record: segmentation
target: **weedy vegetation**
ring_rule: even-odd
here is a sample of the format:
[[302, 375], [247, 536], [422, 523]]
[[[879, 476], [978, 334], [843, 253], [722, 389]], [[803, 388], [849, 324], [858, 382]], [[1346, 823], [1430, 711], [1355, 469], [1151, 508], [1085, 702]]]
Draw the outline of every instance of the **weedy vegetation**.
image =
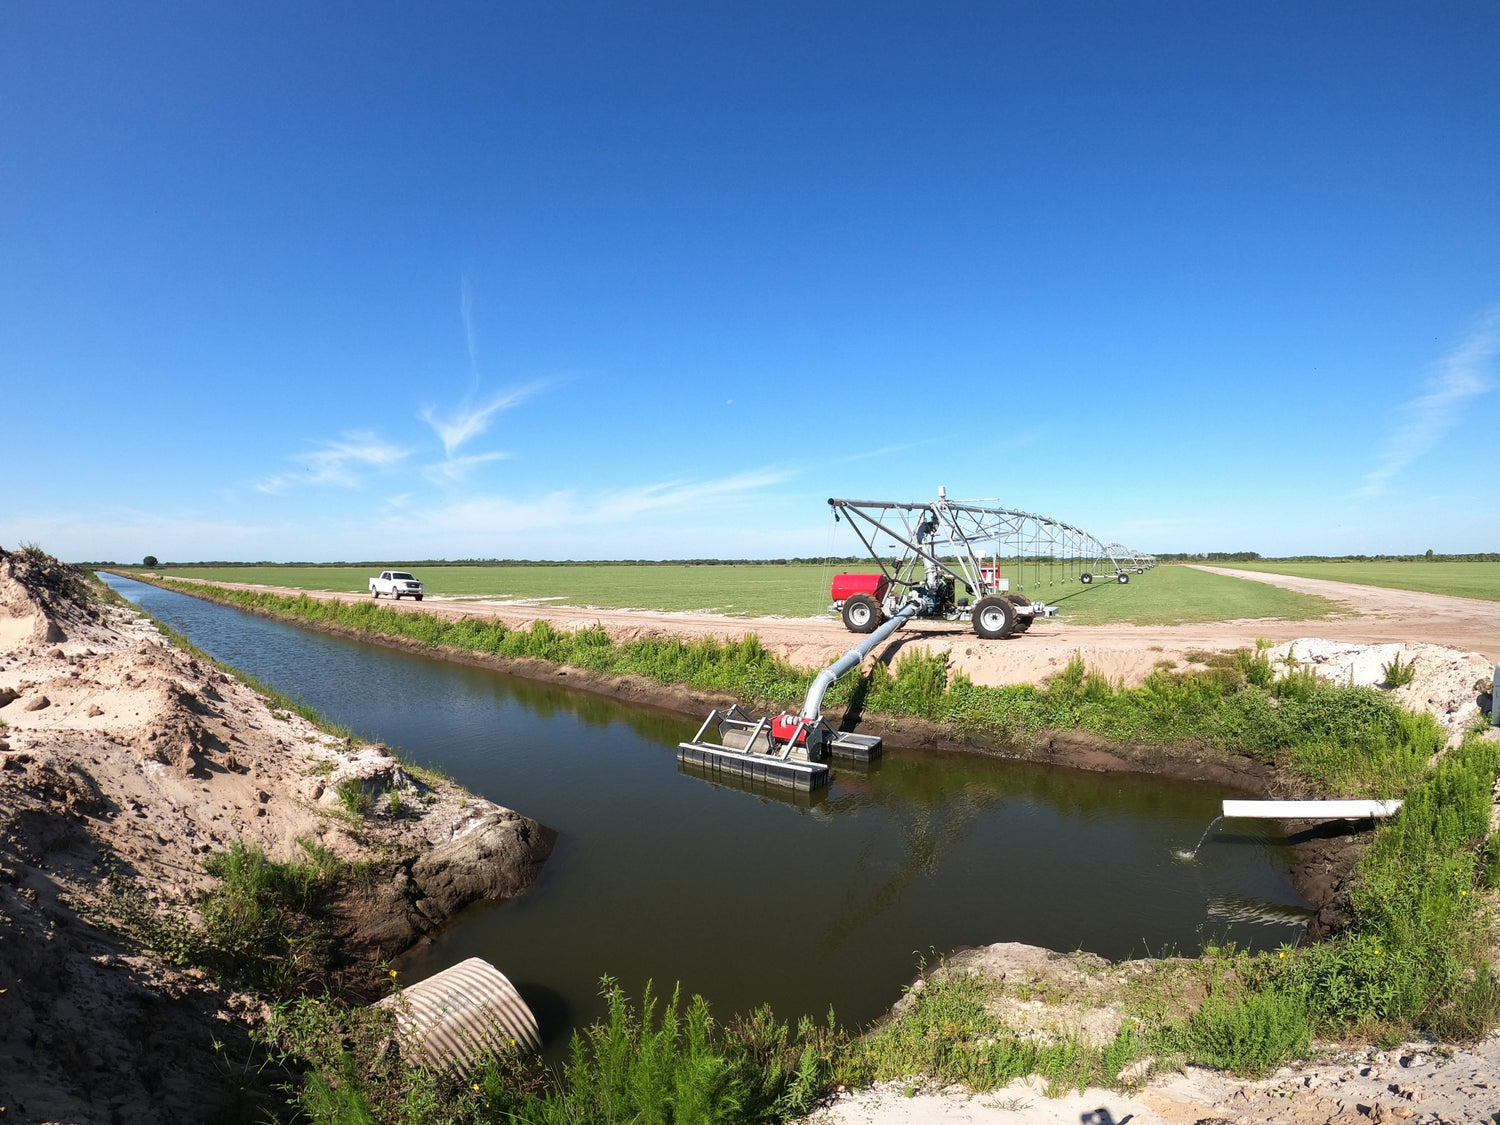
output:
[[1408, 685], [1415, 679], [1415, 661], [1402, 661], [1399, 651], [1390, 661], [1382, 664], [1383, 681], [1388, 688], [1395, 688]]
[[332, 960], [331, 911], [342, 881], [353, 878], [353, 870], [313, 840], [303, 840], [304, 859], [277, 862], [252, 845], [236, 840], [228, 850], [207, 856], [203, 867], [221, 882], [191, 909], [149, 901], [132, 879], [117, 870], [108, 872], [97, 894], [81, 908], [104, 925], [127, 936], [174, 965], [201, 968], [232, 987], [254, 988], [278, 998], [323, 988]]

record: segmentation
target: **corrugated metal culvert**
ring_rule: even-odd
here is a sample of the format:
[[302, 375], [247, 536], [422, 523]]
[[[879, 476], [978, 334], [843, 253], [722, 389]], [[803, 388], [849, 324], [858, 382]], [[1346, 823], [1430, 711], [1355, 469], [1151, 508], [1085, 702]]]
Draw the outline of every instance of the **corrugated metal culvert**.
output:
[[378, 1002], [394, 1013], [403, 1047], [413, 1060], [434, 1069], [462, 1072], [472, 1067], [484, 1054], [540, 1050], [540, 1035], [534, 1015], [507, 977], [483, 958], [472, 957]]

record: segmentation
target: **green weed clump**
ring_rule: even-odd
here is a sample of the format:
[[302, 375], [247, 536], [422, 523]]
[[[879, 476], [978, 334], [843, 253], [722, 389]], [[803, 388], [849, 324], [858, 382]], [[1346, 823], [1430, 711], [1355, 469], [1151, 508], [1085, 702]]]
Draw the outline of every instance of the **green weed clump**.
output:
[[226, 851], [209, 855], [204, 867], [222, 881], [198, 907], [207, 966], [228, 979], [254, 985], [279, 996], [319, 981], [331, 959], [330, 911], [336, 884], [344, 869], [343, 863], [321, 846], [304, 840], [307, 859], [296, 862], [271, 861], [260, 849], [237, 840]]
[[[345, 813], [355, 819], [362, 819], [370, 809], [373, 798], [360, 779], [350, 777], [340, 782], [335, 789], [341, 806]], [[396, 806], [399, 811], [399, 795]]]
[[1415, 678], [1415, 660], [1402, 662], [1401, 653], [1397, 652], [1390, 661], [1382, 664], [1384, 682], [1388, 688], [1395, 688], [1411, 684]]
[[1313, 1032], [1303, 995], [1285, 988], [1245, 989], [1234, 992], [1222, 985], [1213, 989], [1200, 1009], [1189, 1020], [1184, 1044], [1196, 1061], [1242, 1075], [1259, 1075], [1307, 1053]]
[[196, 918], [186, 910], [149, 901], [132, 880], [112, 871], [88, 909], [107, 927], [128, 935], [172, 964], [201, 967], [233, 986], [258, 988], [278, 997], [321, 985], [332, 962], [331, 906], [346, 866], [318, 843], [302, 841], [307, 858], [293, 862], [273, 861], [258, 848], [237, 840], [227, 850], [208, 856], [204, 868], [221, 881], [196, 906]]
[[303, 999], [279, 1006], [261, 1036], [286, 1061], [306, 1070], [297, 1096], [310, 1117], [317, 1122], [410, 1125], [454, 1121], [562, 1125], [566, 1123], [649, 1122], [663, 1123], [770, 1122], [810, 1113], [831, 1086], [835, 1058], [848, 1041], [840, 1032], [804, 1019], [794, 1028], [763, 1010], [721, 1025], [700, 996], [684, 1004], [678, 990], [663, 1004], [647, 985], [637, 1005], [606, 977], [607, 1016], [573, 1036], [569, 1058], [559, 1075], [512, 1054], [486, 1059], [469, 1075], [438, 1074], [415, 1066], [387, 1046], [395, 1026], [390, 1014], [377, 1009], [352, 1009], [328, 1000]]

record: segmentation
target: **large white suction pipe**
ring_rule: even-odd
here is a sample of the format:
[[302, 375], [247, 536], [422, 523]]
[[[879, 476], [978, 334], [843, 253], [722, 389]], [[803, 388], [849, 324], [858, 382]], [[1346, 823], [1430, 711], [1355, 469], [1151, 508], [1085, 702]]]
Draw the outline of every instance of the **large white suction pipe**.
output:
[[872, 649], [908, 622], [919, 611], [916, 603], [908, 603], [897, 611], [892, 617], [834, 663], [820, 672], [809, 689], [800, 713], [801, 717], [810, 721], [818, 719], [822, 713], [822, 702], [827, 690], [838, 678], [851, 669], [860, 665]]

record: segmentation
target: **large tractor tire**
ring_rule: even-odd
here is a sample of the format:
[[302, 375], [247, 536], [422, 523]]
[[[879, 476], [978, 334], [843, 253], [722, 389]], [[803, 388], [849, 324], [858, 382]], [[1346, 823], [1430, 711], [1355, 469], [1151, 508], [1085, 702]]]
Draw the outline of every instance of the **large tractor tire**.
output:
[[971, 619], [974, 631], [982, 639], [1003, 639], [1012, 635], [1016, 626], [1016, 614], [1014, 605], [1004, 597], [997, 595], [983, 597], [974, 607]]
[[1030, 606], [1031, 600], [1026, 596], [1019, 593], [1008, 593], [1004, 595], [1017, 609], [1016, 620], [1014, 628], [1014, 632], [1018, 634], [1026, 632], [1034, 622], [1034, 616], [1027, 614], [1021, 614], [1018, 609], [1023, 606]]
[[854, 594], [845, 601], [842, 608], [842, 619], [847, 629], [853, 633], [866, 634], [873, 632], [880, 624], [883, 616], [879, 605], [874, 598], [864, 594]]

